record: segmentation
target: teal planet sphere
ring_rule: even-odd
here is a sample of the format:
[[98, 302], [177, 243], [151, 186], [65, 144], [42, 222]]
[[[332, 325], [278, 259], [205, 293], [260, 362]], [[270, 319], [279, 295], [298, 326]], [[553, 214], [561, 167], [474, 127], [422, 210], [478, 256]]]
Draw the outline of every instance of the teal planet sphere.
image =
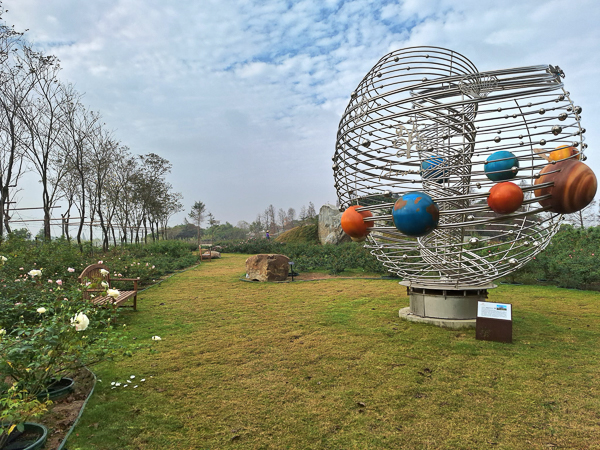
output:
[[443, 158], [439, 156], [435, 156], [426, 160], [421, 163], [421, 175], [424, 179], [441, 183], [448, 181], [448, 170], [445, 166]]
[[517, 175], [519, 168], [519, 161], [513, 153], [508, 151], [498, 151], [491, 154], [487, 159], [484, 165], [484, 169], [485, 173], [490, 180], [498, 182], [508, 180], [513, 178]]
[[407, 236], [416, 237], [424, 236], [431, 232], [438, 226], [439, 218], [439, 209], [437, 205], [429, 195], [419, 191], [406, 193], [395, 202], [392, 212], [393, 223], [398, 230]]

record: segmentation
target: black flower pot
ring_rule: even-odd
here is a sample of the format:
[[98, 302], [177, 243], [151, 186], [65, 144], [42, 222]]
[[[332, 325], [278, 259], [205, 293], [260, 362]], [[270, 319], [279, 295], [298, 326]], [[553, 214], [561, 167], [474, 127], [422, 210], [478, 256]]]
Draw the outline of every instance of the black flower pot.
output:
[[56, 381], [53, 379], [48, 387], [43, 391], [37, 394], [37, 399], [41, 401], [45, 401], [47, 399], [54, 401], [59, 400], [67, 396], [73, 391], [74, 387], [74, 379], [64, 377]]
[[46, 442], [48, 431], [46, 427], [40, 424], [34, 423], [24, 423], [24, 430], [21, 432], [15, 429], [11, 434], [6, 445], [0, 449], [1, 450], [34, 450], [41, 449]]

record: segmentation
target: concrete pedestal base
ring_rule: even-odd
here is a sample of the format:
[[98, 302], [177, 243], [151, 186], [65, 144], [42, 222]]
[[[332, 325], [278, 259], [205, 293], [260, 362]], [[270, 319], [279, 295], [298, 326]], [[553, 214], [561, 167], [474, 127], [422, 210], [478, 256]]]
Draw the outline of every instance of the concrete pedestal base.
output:
[[399, 316], [415, 322], [430, 323], [442, 327], [457, 329], [475, 327], [477, 312], [477, 305], [479, 301], [485, 301], [487, 297], [487, 289], [495, 288], [494, 283], [475, 287], [454, 285], [444, 286], [427, 286], [404, 281], [399, 284], [406, 286], [410, 301], [410, 307], [400, 310]]
[[454, 329], [475, 328], [476, 326], [476, 319], [445, 319], [425, 317], [418, 316], [410, 312], [410, 307], [399, 309], [399, 317], [413, 322], [422, 323], [426, 323], [446, 328]]

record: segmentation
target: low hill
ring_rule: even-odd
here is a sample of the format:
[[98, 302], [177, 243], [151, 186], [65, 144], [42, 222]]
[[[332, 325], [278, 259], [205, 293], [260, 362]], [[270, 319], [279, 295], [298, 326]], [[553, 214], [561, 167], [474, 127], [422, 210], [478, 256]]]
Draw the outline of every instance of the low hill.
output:
[[309, 224], [295, 227], [279, 235], [275, 240], [276, 242], [289, 243], [301, 243], [320, 244], [318, 233], [318, 224]]

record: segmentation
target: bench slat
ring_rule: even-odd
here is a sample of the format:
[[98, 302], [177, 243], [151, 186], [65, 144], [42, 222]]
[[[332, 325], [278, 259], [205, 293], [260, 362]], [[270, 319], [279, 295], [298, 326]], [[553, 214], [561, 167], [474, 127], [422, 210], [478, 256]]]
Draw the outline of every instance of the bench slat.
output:
[[[128, 299], [134, 296], [138, 292], [134, 291], [121, 291], [115, 302], [116, 306], [124, 302]], [[98, 297], [91, 300], [93, 304], [99, 305], [110, 304], [112, 303], [113, 299], [112, 297], [104, 296], [102, 297]]]

